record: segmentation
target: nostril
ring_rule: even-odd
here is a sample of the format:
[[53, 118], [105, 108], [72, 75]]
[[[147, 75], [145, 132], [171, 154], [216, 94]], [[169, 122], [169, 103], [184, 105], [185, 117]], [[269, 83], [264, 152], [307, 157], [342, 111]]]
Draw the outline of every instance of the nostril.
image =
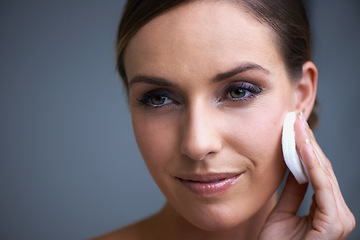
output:
[[206, 151], [203, 150], [199, 147], [195, 145], [197, 144], [183, 144], [181, 150], [182, 154], [187, 156], [188, 157], [193, 160], [204, 160], [204, 159], [207, 154], [206, 155]]
[[181, 139], [181, 153], [191, 159], [196, 160], [204, 160], [207, 156], [212, 155], [218, 152], [221, 147], [221, 139], [218, 135], [218, 131], [216, 129], [214, 125], [216, 122], [211, 111], [213, 110], [206, 105], [201, 102], [194, 102], [191, 108], [190, 106], [183, 116], [181, 120], [181, 127], [179, 135]]
[[193, 137], [189, 136], [182, 139], [181, 149], [181, 153], [194, 160], [203, 160], [209, 156], [209, 155], [213, 155], [217, 153], [220, 149], [221, 148], [220, 139], [217, 137], [210, 135], [212, 134], [208, 134], [206, 135], [201, 135], [203, 136], [198, 135]]

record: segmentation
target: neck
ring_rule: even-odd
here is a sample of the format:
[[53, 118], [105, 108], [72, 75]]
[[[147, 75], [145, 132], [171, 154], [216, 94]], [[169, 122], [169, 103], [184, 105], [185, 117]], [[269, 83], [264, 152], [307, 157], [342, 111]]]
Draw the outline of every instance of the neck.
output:
[[245, 222], [241, 223], [234, 228], [222, 231], [208, 231], [200, 229], [196, 227], [191, 224], [174, 210], [169, 204], [166, 204], [157, 216], [158, 224], [158, 231], [163, 233], [162, 239], [172, 239], [170, 240], [185, 239], [189, 240], [196, 239], [205, 239], [209, 240], [214, 239], [220, 239], [224, 240], [231, 239], [245, 239], [243, 240], [257, 239], [262, 227], [264, 224], [266, 219], [276, 204], [276, 192], [269, 200], [252, 218]]

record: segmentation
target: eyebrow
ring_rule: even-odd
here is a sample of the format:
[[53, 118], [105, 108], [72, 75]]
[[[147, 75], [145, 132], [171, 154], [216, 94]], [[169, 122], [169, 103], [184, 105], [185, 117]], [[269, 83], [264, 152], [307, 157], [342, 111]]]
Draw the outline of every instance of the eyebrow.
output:
[[128, 88], [130, 89], [132, 85], [133, 85], [136, 83], [144, 83], [152, 85], [165, 86], [171, 86], [178, 85], [164, 78], [155, 77], [151, 77], [142, 75], [134, 77], [132, 80], [129, 81]]
[[[214, 83], [222, 81], [230, 78], [246, 71], [253, 70], [259, 70], [267, 74], [270, 74], [270, 71], [257, 64], [253, 63], [246, 63], [228, 71], [217, 74], [212, 80]], [[152, 85], [163, 86], [169, 87], [170, 86], [177, 86], [177, 84], [164, 78], [156, 77], [152, 77], [143, 75], [139, 75], [130, 80], [128, 86], [130, 90], [131, 86], [137, 83], [144, 83]]]
[[213, 79], [212, 81], [215, 82], [219, 82], [230, 78], [246, 71], [251, 70], [259, 70], [267, 74], [270, 74], [270, 71], [257, 64], [253, 63], [246, 63], [228, 71], [221, 73], [217, 74]]

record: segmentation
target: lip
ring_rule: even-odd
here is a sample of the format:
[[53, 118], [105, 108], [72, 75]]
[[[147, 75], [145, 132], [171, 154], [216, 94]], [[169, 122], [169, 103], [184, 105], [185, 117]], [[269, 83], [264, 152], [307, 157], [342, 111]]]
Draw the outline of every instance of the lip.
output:
[[183, 186], [190, 191], [198, 195], [204, 196], [213, 195], [223, 194], [227, 192], [229, 188], [235, 184], [240, 178], [243, 172], [239, 173], [220, 173], [200, 174], [196, 174], [184, 175], [176, 177]]

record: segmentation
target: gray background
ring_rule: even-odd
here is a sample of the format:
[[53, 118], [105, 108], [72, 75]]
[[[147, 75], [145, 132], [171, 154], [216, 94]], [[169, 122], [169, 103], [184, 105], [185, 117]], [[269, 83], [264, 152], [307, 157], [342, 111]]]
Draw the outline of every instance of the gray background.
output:
[[[122, 11], [123, 1], [108, 0], [104, 1], [20, 1], [0, 0], [0, 239], [84, 239], [104, 233], [158, 211], [164, 202], [164, 198], [151, 179], [136, 148], [124, 91], [115, 70], [115, 56], [114, 49], [116, 28]], [[315, 131], [318, 141], [327, 155], [332, 161], [345, 199], [359, 220], [360, 174], [359, 148], [360, 86], [360, 0], [315, 0], [308, 1], [314, 34], [314, 60], [320, 71], [318, 96], [320, 103], [321, 126]], [[360, 239], [360, 233], [357, 229], [349, 239]], [[308, 198], [301, 209], [308, 209]]]

